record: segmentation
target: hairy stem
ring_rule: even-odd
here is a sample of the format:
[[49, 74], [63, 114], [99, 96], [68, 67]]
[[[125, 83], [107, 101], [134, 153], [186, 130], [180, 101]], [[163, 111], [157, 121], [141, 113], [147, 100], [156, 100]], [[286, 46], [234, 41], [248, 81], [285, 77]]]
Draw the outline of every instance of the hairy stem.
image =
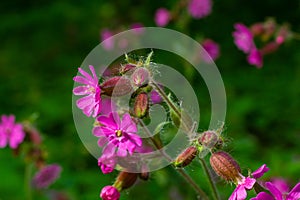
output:
[[[206, 194], [195, 182], [187, 173], [184, 169], [176, 168], [174, 168], [177, 172], [183, 176], [185, 180], [189, 183], [202, 199], [208, 200], [208, 198]], [[170, 162], [174, 161], [173, 160], [172, 158], [161, 149], [161, 147], [157, 146], [157, 144], [154, 140], [151, 133], [142, 120], [138, 119], [139, 122], [141, 126], [151, 140], [155, 146], [166, 159]], [[172, 166], [174, 167], [173, 164]]]
[[206, 163], [204, 159], [199, 157], [200, 161], [201, 164], [204, 171], [208, 178], [211, 189], [213, 193], [213, 196], [215, 200], [219, 200], [220, 198], [218, 192], [218, 191], [214, 182], [212, 178], [212, 176]]

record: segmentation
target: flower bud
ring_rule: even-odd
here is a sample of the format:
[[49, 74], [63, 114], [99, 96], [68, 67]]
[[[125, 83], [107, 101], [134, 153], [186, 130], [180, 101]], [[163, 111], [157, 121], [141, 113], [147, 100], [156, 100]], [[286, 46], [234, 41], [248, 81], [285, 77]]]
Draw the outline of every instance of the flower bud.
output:
[[124, 189], [130, 188], [135, 182], [137, 179], [138, 174], [136, 173], [131, 173], [123, 171], [121, 171], [117, 177], [115, 183], [112, 185], [115, 187], [120, 191], [122, 191]]
[[150, 75], [149, 71], [145, 68], [144, 67], [140, 67], [135, 70], [131, 76], [134, 86], [135, 84], [138, 87], [145, 85], [148, 83]]
[[112, 186], [104, 186], [106, 187], [102, 188], [100, 195], [100, 197], [104, 200], [118, 200], [120, 197], [120, 192], [117, 190], [118, 189]]
[[179, 154], [174, 163], [175, 167], [184, 167], [190, 164], [193, 160], [197, 154], [198, 151], [196, 147], [192, 146], [191, 146], [186, 149], [180, 154]]
[[120, 76], [116, 76], [116, 77], [109, 78], [108, 80], [104, 81], [100, 87], [101, 87], [103, 95], [104, 94], [110, 96], [114, 95], [115, 96], [122, 96], [127, 94], [131, 92], [132, 90], [132, 88], [130, 80], [128, 78]]
[[133, 71], [134, 68], [135, 70], [136, 66], [131, 64], [127, 64], [123, 66], [122, 66], [120, 70], [120, 73], [123, 74], [127, 73], [128, 72]]
[[149, 109], [148, 99], [148, 95], [145, 93], [140, 93], [140, 95], [139, 93], [135, 99], [134, 107], [133, 112], [134, 115], [139, 118], [143, 118], [147, 113]]
[[217, 143], [219, 139], [219, 138], [216, 132], [214, 131], [208, 130], [210, 131], [206, 131], [201, 134], [201, 135], [198, 139], [199, 144], [200, 144], [206, 147], [207, 148], [211, 149], [211, 148], [215, 147], [215, 146]]
[[210, 158], [210, 163], [213, 169], [216, 173], [218, 175], [227, 181], [235, 181], [239, 179], [240, 177], [240, 173], [241, 171], [239, 166], [235, 160], [227, 153], [223, 151], [218, 151], [220, 152], [213, 153]]

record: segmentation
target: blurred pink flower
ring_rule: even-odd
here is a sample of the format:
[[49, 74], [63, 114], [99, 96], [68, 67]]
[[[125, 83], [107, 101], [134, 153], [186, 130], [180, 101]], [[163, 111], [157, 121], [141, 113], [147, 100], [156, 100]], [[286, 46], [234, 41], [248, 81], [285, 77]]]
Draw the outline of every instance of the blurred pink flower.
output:
[[196, 18], [197, 19], [203, 18], [207, 16], [211, 13], [212, 8], [212, 4], [211, 0], [190, 0], [188, 4], [188, 11], [192, 17]]
[[164, 8], [161, 8], [157, 9], [157, 10], [155, 14], [155, 21], [156, 25], [162, 27], [166, 26], [169, 22], [171, 18], [170, 12], [166, 9]]
[[62, 170], [60, 166], [56, 164], [53, 164], [45, 166], [36, 173], [32, 181], [34, 187], [37, 188], [41, 189], [42, 188], [46, 188], [53, 183], [59, 178], [61, 171]]
[[120, 198], [120, 194], [118, 190], [115, 187], [111, 186], [104, 186], [106, 187], [102, 188], [100, 195], [100, 197], [104, 200], [118, 200]]
[[300, 183], [299, 183], [288, 193], [283, 193], [279, 190], [278, 190], [274, 184], [270, 182], [266, 182], [265, 187], [269, 190], [272, 195], [269, 194], [265, 192], [260, 192], [255, 198], [251, 198], [251, 200], [299, 200], [300, 198]]
[[162, 98], [157, 91], [153, 89], [150, 93], [150, 98], [152, 103], [154, 104], [158, 104], [162, 102], [164, 100]]
[[105, 29], [101, 31], [101, 39], [104, 49], [108, 50], [112, 50], [114, 46], [114, 41], [112, 37], [114, 35], [113, 32], [107, 29]]
[[132, 25], [131, 23], [131, 27], [130, 25], [131, 29], [134, 29], [134, 32], [137, 34], [142, 34], [144, 31], [144, 25], [141, 23], [133, 23]]
[[259, 178], [265, 174], [269, 169], [265, 164], [251, 174], [255, 178], [245, 177], [241, 175], [239, 176], [241, 176], [240, 180], [238, 180], [237, 186], [230, 197], [229, 196], [229, 200], [242, 200], [246, 199], [247, 195], [247, 191], [245, 190], [249, 190], [252, 189], [255, 183], [257, 178]]
[[250, 53], [247, 58], [248, 63], [252, 65], [255, 65], [257, 68], [261, 68], [263, 64], [263, 57], [260, 51], [256, 49], [252, 49]]
[[90, 65], [89, 68], [92, 73], [92, 76], [79, 67], [79, 72], [84, 76], [76, 76], [72, 79], [76, 82], [83, 84], [82, 86], [78, 86], [75, 88], [73, 90], [74, 95], [85, 95], [85, 97], [83, 97], [78, 100], [77, 100], [76, 104], [83, 112], [86, 116], [90, 117], [91, 115], [95, 117], [100, 113], [101, 107], [101, 98], [100, 94], [101, 92], [100, 88], [98, 84], [98, 78], [95, 72], [95, 71], [94, 67]]
[[208, 55], [204, 53], [203, 55], [203, 59], [207, 62], [209, 63], [213, 60], [216, 60], [219, 56], [219, 45], [217, 43], [210, 39], [205, 39], [202, 43], [203, 48], [206, 50], [209, 56], [206, 56]]
[[15, 116], [13, 115], [5, 116], [7, 115], [3, 115], [1, 116], [0, 129], [0, 148], [4, 148], [7, 144], [11, 147], [9, 148], [15, 149], [22, 143], [25, 137], [25, 133], [24, 133], [22, 124], [16, 123], [15, 122]]
[[120, 157], [127, 157], [127, 150], [131, 156], [132, 155], [136, 147], [142, 145], [142, 141], [140, 137], [136, 134], [137, 130], [136, 124], [132, 121], [131, 116], [127, 113], [123, 114], [123, 119], [121, 120], [118, 114], [113, 112], [106, 116], [101, 116], [96, 119], [101, 125], [94, 128], [92, 133], [97, 137], [99, 137], [98, 145], [101, 147], [105, 145], [105, 141], [108, 141], [107, 145], [103, 148], [103, 153], [106, 157], [110, 157], [114, 155], [117, 149], [116, 155]]
[[244, 25], [240, 23], [238, 23], [234, 25], [235, 29], [236, 29], [233, 33], [234, 41], [237, 47], [245, 53], [250, 53], [250, 52], [254, 47], [255, 49], [255, 45], [253, 40], [253, 36], [249, 29]]

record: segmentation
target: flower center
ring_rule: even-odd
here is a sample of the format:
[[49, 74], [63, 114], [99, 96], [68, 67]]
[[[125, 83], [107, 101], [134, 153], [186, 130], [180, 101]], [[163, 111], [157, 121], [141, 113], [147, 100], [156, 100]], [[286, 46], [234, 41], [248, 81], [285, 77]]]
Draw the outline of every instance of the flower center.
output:
[[121, 137], [122, 135], [122, 131], [120, 130], [116, 130], [115, 133], [117, 137]]

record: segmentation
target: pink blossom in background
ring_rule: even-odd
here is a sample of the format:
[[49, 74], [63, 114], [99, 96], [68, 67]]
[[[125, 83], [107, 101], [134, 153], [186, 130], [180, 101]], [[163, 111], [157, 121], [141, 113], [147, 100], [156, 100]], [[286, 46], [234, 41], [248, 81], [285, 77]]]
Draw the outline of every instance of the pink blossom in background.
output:
[[16, 123], [15, 122], [15, 116], [13, 115], [5, 116], [7, 115], [3, 115], [1, 116], [0, 129], [0, 148], [4, 148], [7, 144], [11, 147], [9, 148], [15, 149], [22, 143], [25, 137], [25, 131], [24, 133], [22, 124]]
[[144, 31], [144, 25], [141, 23], [134, 23], [132, 24], [131, 24], [130, 28], [135, 30], [133, 31], [138, 35], [143, 33]]
[[90, 65], [89, 68], [92, 73], [92, 77], [91, 75], [80, 68], [78, 69], [82, 76], [77, 76], [73, 78], [74, 81], [83, 84], [82, 86], [78, 86], [75, 88], [73, 90], [74, 95], [84, 95], [84, 97], [80, 98], [76, 103], [77, 107], [81, 109], [86, 116], [90, 117], [91, 115], [95, 117], [100, 113], [101, 107], [101, 98], [100, 94], [101, 92], [100, 88], [98, 84], [98, 78], [95, 72], [95, 71], [94, 67]]
[[250, 53], [247, 58], [248, 63], [257, 67], [257, 68], [261, 68], [263, 64], [263, 57], [259, 50], [255, 49], [253, 49]]
[[126, 157], [128, 151], [130, 155], [132, 155], [136, 147], [142, 145], [142, 141], [139, 135], [137, 135], [137, 128], [136, 124], [132, 121], [131, 116], [127, 113], [123, 114], [123, 119], [121, 120], [118, 114], [113, 112], [106, 116], [101, 116], [96, 119], [101, 125], [94, 128], [93, 133], [96, 137], [100, 137], [98, 143], [101, 148], [106, 139], [108, 142], [104, 148], [102, 153], [107, 157], [114, 156], [116, 151], [117, 151], [116, 155], [120, 157]]
[[103, 41], [103, 47], [107, 50], [112, 50], [114, 46], [114, 41], [112, 37], [114, 35], [113, 32], [107, 29], [105, 29], [101, 31], [101, 41]]
[[202, 54], [203, 55], [203, 59], [207, 62], [209, 63], [213, 60], [216, 60], [219, 56], [220, 52], [219, 49], [219, 45], [217, 43], [210, 39], [205, 39], [202, 43], [203, 48], [205, 49], [209, 56], [208, 57], [206, 53]]
[[251, 174], [253, 175], [251, 176], [256, 177], [256, 178], [245, 177], [241, 175], [240, 181], [239, 179], [238, 182], [237, 186], [230, 197], [229, 196], [229, 200], [242, 200], [246, 199], [247, 195], [247, 191], [245, 190], [251, 190], [253, 187], [256, 181], [256, 179], [259, 178], [265, 174], [269, 169], [265, 164]]
[[162, 102], [164, 100], [162, 98], [156, 90], [152, 90], [150, 93], [150, 98], [152, 103], [154, 104], [158, 104]]
[[45, 166], [36, 173], [32, 181], [33, 186], [40, 189], [42, 188], [46, 188], [53, 183], [59, 178], [61, 171], [62, 170], [60, 166], [56, 164], [53, 164]]
[[118, 200], [120, 198], [120, 194], [118, 190], [115, 187], [111, 186], [104, 186], [106, 187], [102, 188], [100, 195], [100, 197], [104, 200]]
[[211, 13], [212, 7], [212, 1], [210, 0], [189, 0], [188, 5], [188, 11], [193, 18], [198, 19], [203, 18], [207, 16]]
[[234, 42], [238, 48], [244, 52], [245, 53], [250, 53], [250, 52], [254, 47], [255, 49], [255, 45], [253, 40], [253, 36], [249, 29], [244, 25], [240, 23], [238, 23], [234, 25], [234, 26], [236, 30], [233, 32]]
[[290, 192], [286, 193], [282, 193], [274, 184], [270, 182], [266, 182], [265, 187], [266, 185], [266, 187], [272, 195], [271, 195], [268, 193], [264, 192], [260, 192], [255, 198], [251, 198], [251, 200], [299, 200], [300, 198], [300, 183], [297, 184]]
[[164, 8], [161, 8], [157, 9], [157, 10], [155, 14], [155, 21], [156, 25], [162, 27], [166, 26], [169, 22], [171, 18], [170, 12], [166, 9]]

